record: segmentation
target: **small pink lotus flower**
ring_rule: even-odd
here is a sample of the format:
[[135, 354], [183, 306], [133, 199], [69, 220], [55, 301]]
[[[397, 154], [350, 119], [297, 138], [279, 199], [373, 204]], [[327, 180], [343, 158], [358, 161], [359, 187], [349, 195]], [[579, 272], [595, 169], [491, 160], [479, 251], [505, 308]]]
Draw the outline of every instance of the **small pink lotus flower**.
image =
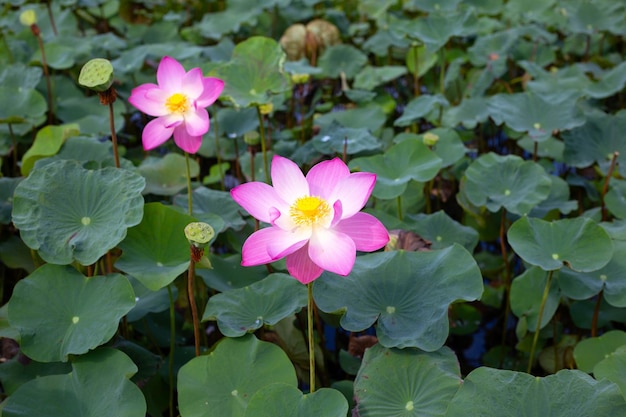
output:
[[290, 274], [305, 285], [316, 279], [326, 270], [345, 276], [351, 272], [356, 258], [356, 251], [372, 251], [382, 248], [389, 240], [388, 232], [376, 218], [360, 211], [366, 203], [375, 185], [376, 177], [373, 173], [351, 173], [346, 165], [338, 158], [317, 164], [304, 176], [298, 166], [286, 158], [274, 156], [271, 168], [272, 186], [259, 182], [245, 183], [231, 190], [232, 198], [254, 217], [272, 225], [254, 232], [244, 243], [242, 253], [242, 266], [250, 266], [270, 263], [286, 256], [286, 265]]
[[201, 145], [203, 135], [208, 132], [210, 123], [206, 108], [217, 100], [224, 87], [224, 83], [220, 78], [204, 77], [200, 68], [193, 68], [187, 73], [179, 62], [168, 56], [164, 56], [157, 69], [157, 84], [147, 83], [133, 89], [129, 98], [130, 103], [144, 113], [158, 117], [150, 121], [145, 127], [142, 134], [143, 149], [150, 150], [162, 144], [173, 135], [176, 145], [188, 153], [196, 153]]

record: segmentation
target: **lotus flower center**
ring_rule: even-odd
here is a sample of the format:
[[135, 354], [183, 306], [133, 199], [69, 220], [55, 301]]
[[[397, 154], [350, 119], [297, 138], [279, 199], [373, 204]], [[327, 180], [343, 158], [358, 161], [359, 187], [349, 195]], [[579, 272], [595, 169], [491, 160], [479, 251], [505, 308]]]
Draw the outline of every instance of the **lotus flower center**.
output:
[[175, 93], [167, 99], [165, 104], [168, 110], [172, 113], [184, 113], [188, 110], [189, 106], [188, 100], [186, 96], [180, 93]]
[[324, 218], [330, 213], [330, 206], [326, 201], [316, 196], [306, 196], [298, 199], [295, 202], [290, 208], [290, 214], [295, 223], [299, 225], [312, 225], [317, 223]]

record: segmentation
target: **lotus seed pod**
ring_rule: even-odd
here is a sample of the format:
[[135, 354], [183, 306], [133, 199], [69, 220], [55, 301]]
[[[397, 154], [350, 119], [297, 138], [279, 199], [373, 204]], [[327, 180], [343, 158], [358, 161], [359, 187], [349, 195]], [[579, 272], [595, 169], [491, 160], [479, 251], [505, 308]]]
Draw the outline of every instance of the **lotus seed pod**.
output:
[[340, 32], [335, 25], [325, 20], [319, 19], [315, 19], [307, 24], [306, 29], [314, 34], [316, 38], [319, 50], [318, 53], [321, 54], [326, 48], [341, 42]]
[[305, 49], [306, 29], [304, 25], [299, 23], [289, 26], [279, 41], [282, 48], [285, 52], [289, 61], [296, 61], [305, 56]]
[[428, 132], [423, 135], [423, 142], [425, 145], [430, 147], [436, 145], [439, 139], [439, 136], [435, 134]]
[[260, 142], [260, 136], [258, 132], [256, 131], [250, 131], [245, 133], [243, 137], [246, 144], [253, 146], [258, 145]]
[[184, 230], [186, 237], [191, 245], [199, 248], [203, 248], [208, 244], [215, 234], [214, 230], [209, 224], [202, 222], [192, 222], [187, 225]]
[[292, 82], [295, 84], [303, 84], [309, 81], [310, 75], [308, 74], [292, 74], [291, 77]]
[[21, 13], [19, 19], [21, 24], [25, 26], [29, 27], [37, 23], [37, 19], [35, 11], [32, 9], [28, 9], [30, 10], [26, 10]]
[[91, 89], [97, 92], [103, 92], [108, 90], [111, 86], [113, 82], [113, 68], [109, 60], [100, 58], [96, 58], [87, 62], [81, 69], [78, 80], [79, 84], [83, 86]]

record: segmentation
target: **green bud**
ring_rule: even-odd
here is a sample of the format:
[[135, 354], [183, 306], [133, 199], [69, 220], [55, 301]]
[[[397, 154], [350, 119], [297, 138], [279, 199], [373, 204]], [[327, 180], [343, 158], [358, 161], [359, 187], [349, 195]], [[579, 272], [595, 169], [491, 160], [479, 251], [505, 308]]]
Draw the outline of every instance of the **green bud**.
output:
[[439, 139], [439, 136], [435, 134], [428, 132], [423, 135], [423, 140], [424, 144], [430, 147], [436, 145]]
[[20, 14], [20, 15], [19, 19], [21, 24], [25, 26], [29, 27], [37, 23], [37, 19], [35, 11], [33, 9], [29, 9], [24, 11]]
[[244, 133], [244, 136], [243, 136], [245, 143], [251, 146], [259, 145], [260, 141], [260, 136], [258, 132], [256, 131], [251, 131]]
[[100, 93], [108, 90], [111, 86], [113, 82], [113, 68], [109, 60], [101, 58], [96, 58], [87, 62], [81, 69], [78, 80], [79, 84]]

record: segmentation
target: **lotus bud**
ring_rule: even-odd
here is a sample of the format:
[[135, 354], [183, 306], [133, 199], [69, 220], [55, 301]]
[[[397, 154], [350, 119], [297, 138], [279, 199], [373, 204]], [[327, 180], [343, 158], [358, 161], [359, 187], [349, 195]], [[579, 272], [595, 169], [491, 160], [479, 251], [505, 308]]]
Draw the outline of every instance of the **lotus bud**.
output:
[[426, 146], [431, 147], [436, 145], [439, 140], [439, 136], [435, 134], [428, 132], [423, 135], [423, 142]]
[[259, 105], [259, 109], [262, 115], [266, 115], [271, 113], [273, 110], [273, 103], [269, 102], [270, 103], [267, 103]]
[[23, 11], [20, 15], [19, 19], [21, 24], [25, 26], [30, 27], [36, 24], [37, 22], [37, 18], [36, 13], [33, 9], [30, 9]]
[[245, 143], [249, 145], [250, 146], [255, 146], [259, 144], [260, 142], [260, 136], [258, 132], [256, 131], [248, 131], [250, 132], [246, 132], [243, 136]]
[[308, 74], [292, 74], [291, 77], [292, 82], [295, 84], [303, 84], [309, 81], [310, 75]]

